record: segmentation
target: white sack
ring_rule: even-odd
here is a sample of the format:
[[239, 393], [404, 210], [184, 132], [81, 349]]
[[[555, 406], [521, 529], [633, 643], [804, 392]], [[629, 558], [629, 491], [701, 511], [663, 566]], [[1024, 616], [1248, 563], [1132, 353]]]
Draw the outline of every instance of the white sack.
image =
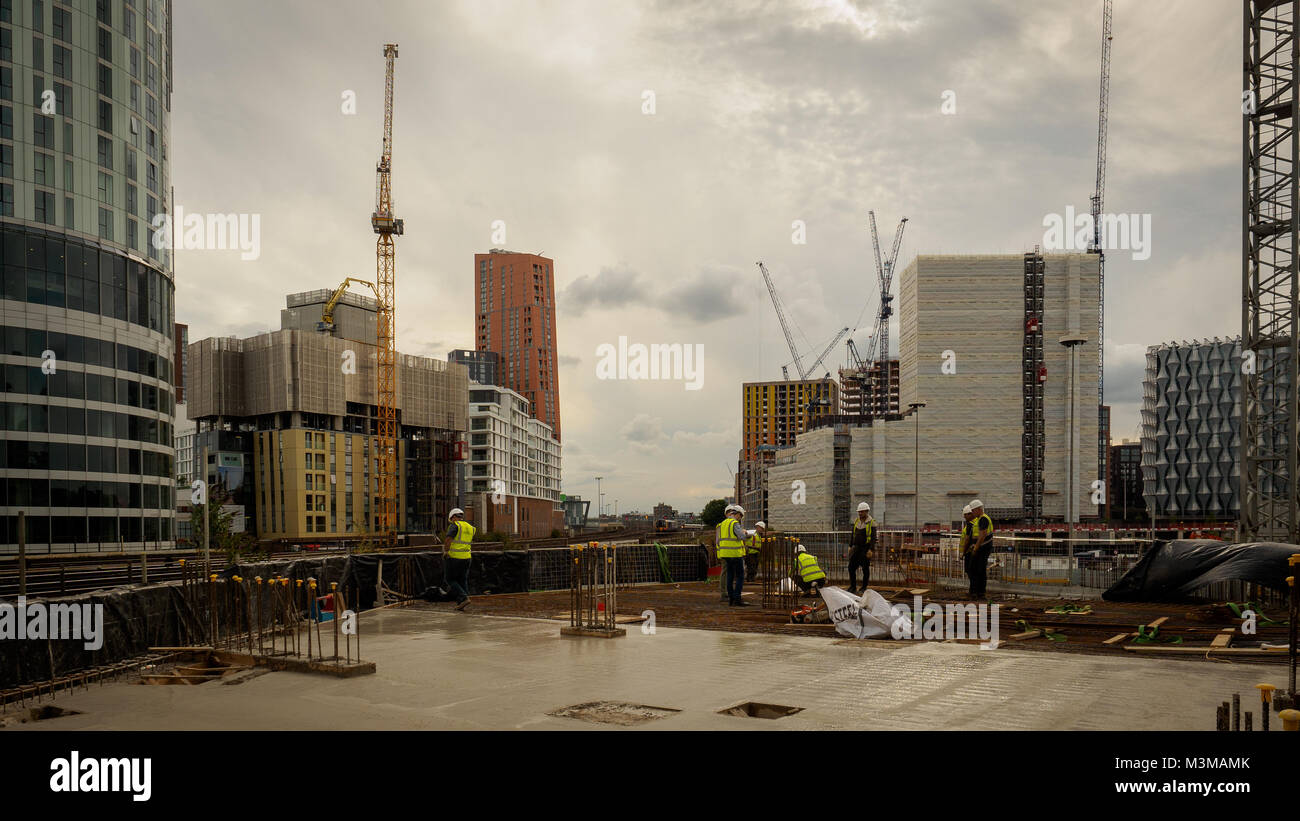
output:
[[[906, 616], [893, 614], [891, 605], [881, 596], [873, 590], [867, 589], [861, 597], [849, 593], [841, 588], [832, 586], [820, 589], [823, 599], [839, 634], [855, 638], [894, 638], [892, 627], [896, 620], [908, 621]], [[899, 634], [906, 635], [905, 625], [900, 625]]]

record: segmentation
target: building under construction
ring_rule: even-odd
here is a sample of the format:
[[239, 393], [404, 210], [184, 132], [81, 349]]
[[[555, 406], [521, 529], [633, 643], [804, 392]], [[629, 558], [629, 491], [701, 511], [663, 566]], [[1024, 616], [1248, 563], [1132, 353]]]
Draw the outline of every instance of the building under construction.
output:
[[[209, 338], [190, 344], [190, 414], [198, 426], [198, 442], [225, 442], [230, 453], [209, 451], [209, 464], [242, 462], [244, 508], [251, 528], [261, 540], [307, 541], [358, 537], [380, 531], [377, 501], [376, 300], [356, 294], [344, 295], [336, 306], [332, 330], [315, 330], [330, 291], [288, 295], [281, 330], [246, 338]], [[467, 429], [468, 379], [465, 368], [434, 358], [398, 355], [396, 387], [398, 421], [397, 500], [398, 532], [434, 532], [440, 530], [449, 510], [460, 502], [455, 463]]]
[[980, 497], [996, 520], [1058, 521], [1096, 517], [1092, 484], [1097, 472], [1097, 258], [1094, 254], [919, 256], [902, 273], [900, 288], [900, 401], [903, 413], [866, 421], [843, 414], [817, 422], [791, 448], [775, 453], [775, 464], [766, 471], [768, 525], [779, 529], [815, 531], [847, 527], [851, 509], [868, 500], [878, 521], [891, 527], [910, 527], [914, 522], [950, 524], [960, 519], [962, 505]]
[[766, 515], [766, 492], [762, 482], [763, 471], [773, 463], [778, 450], [794, 446], [797, 435], [809, 430], [816, 420], [832, 417], [839, 412], [840, 386], [830, 378], [742, 383], [743, 447], [739, 454], [735, 485], [735, 498], [751, 513], [761, 519]]
[[899, 359], [873, 361], [867, 368], [849, 367], [839, 369], [840, 387], [840, 414], [846, 416], [857, 416], [875, 418], [899, 413], [900, 382]]

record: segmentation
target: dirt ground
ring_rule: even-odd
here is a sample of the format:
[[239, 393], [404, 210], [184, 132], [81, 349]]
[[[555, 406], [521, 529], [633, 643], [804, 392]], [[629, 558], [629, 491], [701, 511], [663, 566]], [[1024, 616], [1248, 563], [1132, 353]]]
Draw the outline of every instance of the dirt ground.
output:
[[[1005, 646], [1034, 651], [1132, 655], [1123, 646], [1132, 642], [1131, 636], [1109, 646], [1102, 642], [1120, 634], [1137, 632], [1138, 627], [1166, 618], [1159, 626], [1156, 643], [1185, 647], [1206, 647], [1222, 630], [1242, 624], [1224, 604], [1115, 603], [1098, 600], [1062, 600], [998, 594], [989, 599], [1000, 605], [999, 631]], [[643, 585], [617, 591], [619, 622], [636, 629], [632, 619], [639, 618], [645, 610], [654, 610], [656, 627], [677, 627], [843, 639], [831, 625], [792, 624], [789, 612], [761, 609], [757, 592], [744, 596], [753, 606], [735, 609], [720, 600], [717, 582], [689, 582], [677, 584]], [[562, 591], [475, 596], [469, 612], [493, 615], [569, 620], [569, 591]], [[1233, 635], [1232, 647], [1250, 647], [1262, 642], [1285, 644], [1288, 638], [1286, 625], [1259, 626], [1256, 636]], [[1285, 652], [1265, 658], [1227, 654], [1177, 653], [1178, 658], [1253, 663], [1285, 663]], [[907, 589], [878, 587], [873, 589], [892, 601], [911, 604], [912, 596]], [[1091, 606], [1092, 612], [1086, 615], [1046, 614], [1045, 610], [1062, 605]], [[924, 593], [924, 601], [940, 603], [968, 601], [959, 594], [931, 591]], [[1065, 639], [1058, 641], [1042, 637], [1011, 639], [1028, 628], [1052, 630]], [[1267, 612], [1267, 616], [1285, 622], [1286, 612]], [[1138, 655], [1166, 658], [1173, 654], [1152, 652]], [[799, 602], [814, 605], [821, 601], [807, 596]]]

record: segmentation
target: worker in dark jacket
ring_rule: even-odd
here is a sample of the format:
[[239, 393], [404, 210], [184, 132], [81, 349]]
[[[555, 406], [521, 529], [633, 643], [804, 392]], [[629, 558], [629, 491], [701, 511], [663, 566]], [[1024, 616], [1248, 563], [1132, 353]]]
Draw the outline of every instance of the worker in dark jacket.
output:
[[875, 522], [870, 513], [870, 505], [864, 501], [857, 505], [857, 518], [853, 521], [848, 569], [850, 580], [850, 593], [855, 595], [859, 594], [856, 581], [857, 572], [860, 567], [863, 574], [862, 593], [870, 586], [870, 561], [873, 556], [877, 538]]
[[982, 501], [975, 499], [969, 505], [970, 511], [965, 533], [967, 537], [964, 542], [967, 546], [967, 557], [966, 571], [970, 581], [969, 595], [976, 599], [986, 598], [987, 572], [988, 560], [993, 548], [993, 524], [990, 517], [985, 513]]

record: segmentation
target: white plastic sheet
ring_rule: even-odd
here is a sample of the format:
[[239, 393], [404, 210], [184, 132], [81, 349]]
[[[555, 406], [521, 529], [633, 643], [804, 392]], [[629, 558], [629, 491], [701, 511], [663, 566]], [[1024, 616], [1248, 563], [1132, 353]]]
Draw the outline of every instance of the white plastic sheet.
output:
[[[839, 587], [830, 586], [821, 589], [822, 597], [839, 634], [859, 639], [870, 638], [895, 638], [893, 627], [896, 620], [907, 621], [907, 617], [893, 612], [890, 604], [874, 590], [867, 589], [861, 597], [852, 594]], [[900, 625], [898, 635], [905, 635], [904, 625]]]

